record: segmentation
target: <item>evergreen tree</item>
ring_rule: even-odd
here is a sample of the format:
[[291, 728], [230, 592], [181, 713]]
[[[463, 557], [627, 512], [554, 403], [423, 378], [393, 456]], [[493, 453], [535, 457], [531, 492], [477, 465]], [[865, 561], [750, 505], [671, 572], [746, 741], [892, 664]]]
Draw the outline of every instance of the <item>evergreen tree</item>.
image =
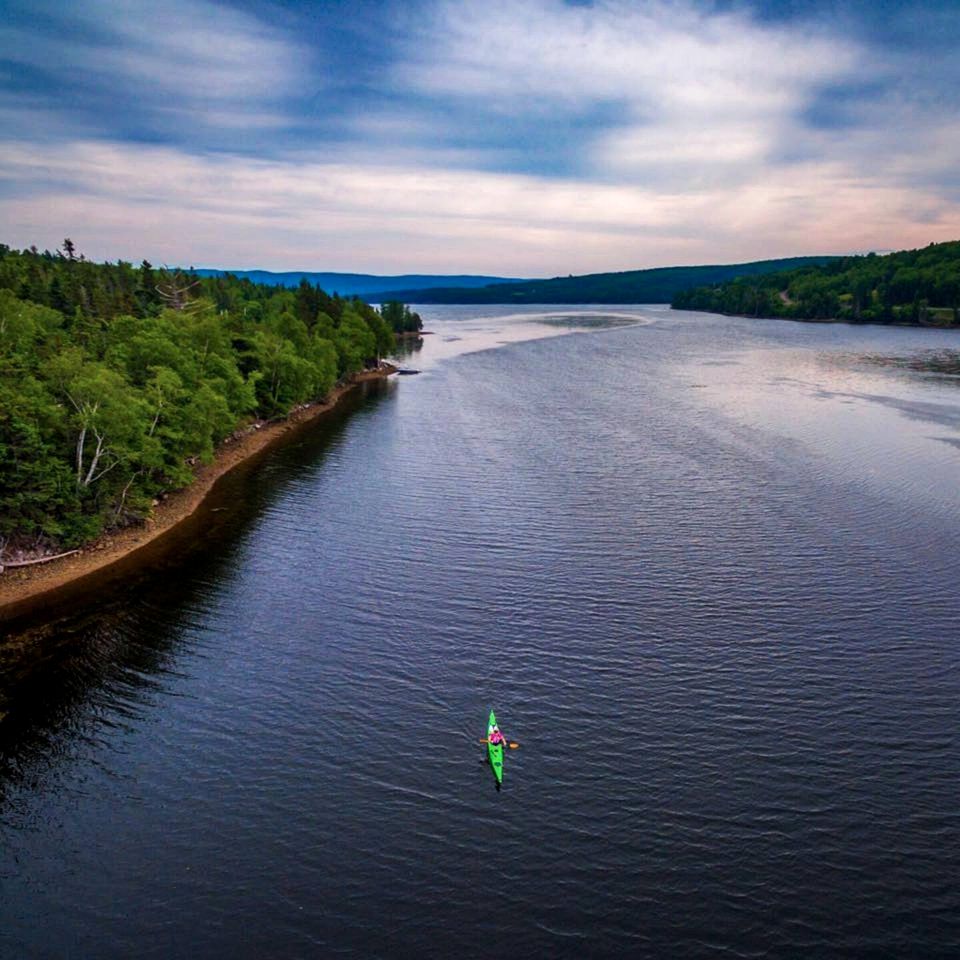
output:
[[156, 494], [190, 482], [192, 461], [212, 458], [216, 445], [250, 418], [283, 416], [300, 403], [325, 397], [338, 379], [393, 349], [393, 334], [379, 313], [360, 301], [346, 301], [305, 283], [295, 292], [231, 277], [203, 278], [181, 271], [157, 270], [145, 259], [137, 269], [129, 263], [97, 264], [87, 261], [67, 238], [60, 252], [19, 251], [0, 244], [0, 537], [41, 537], [66, 548], [89, 539], [102, 529], [145, 517]]

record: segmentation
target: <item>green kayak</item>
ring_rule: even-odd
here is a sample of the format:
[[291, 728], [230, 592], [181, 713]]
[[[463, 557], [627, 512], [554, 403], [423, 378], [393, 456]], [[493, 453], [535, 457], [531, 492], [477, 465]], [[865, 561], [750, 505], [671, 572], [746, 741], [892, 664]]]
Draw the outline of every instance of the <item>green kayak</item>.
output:
[[498, 783], [502, 783], [503, 771], [503, 743], [494, 744], [489, 743], [489, 739], [497, 723], [493, 709], [489, 716], [487, 736], [488, 740], [488, 754], [490, 763], [496, 779]]

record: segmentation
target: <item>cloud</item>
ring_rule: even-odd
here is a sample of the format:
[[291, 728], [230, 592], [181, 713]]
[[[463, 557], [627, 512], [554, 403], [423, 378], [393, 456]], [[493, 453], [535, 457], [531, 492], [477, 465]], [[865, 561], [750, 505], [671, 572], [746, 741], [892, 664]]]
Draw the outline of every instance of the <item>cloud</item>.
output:
[[[449, 105], [447, 130], [433, 142], [470, 147], [486, 169], [490, 157], [512, 170], [544, 170], [600, 182], [630, 184], [682, 193], [745, 186], [802, 165], [846, 166], [845, 176], [909, 188], [914, 182], [956, 199], [955, 142], [959, 119], [954, 92], [960, 69], [955, 53], [960, 21], [936, 4], [915, 3], [888, 9], [880, 24], [873, 9], [807, 4], [807, 16], [761, 16], [756, 6], [745, 3], [726, 5], [685, 0], [602, 0], [577, 6], [553, 0], [438, 0], [406, 17], [407, 33], [391, 84], [421, 98], [423, 110], [436, 113], [438, 103]], [[509, 149], [524, 127], [531, 132], [525, 147], [529, 165]], [[496, 149], [484, 154], [478, 131]]]
[[29, 79], [34, 110], [39, 102], [68, 129], [81, 124], [113, 136], [120, 130], [139, 135], [170, 133], [180, 127], [186, 137], [197, 127], [236, 129], [248, 121], [253, 126], [280, 126], [291, 121], [278, 107], [298, 94], [312, 57], [306, 47], [252, 16], [205, 0], [168, 0], [155, 5], [138, 0], [90, 0], [67, 7], [49, 0], [36, 0], [30, 4], [14, 3], [13, 14], [0, 29], [0, 57]]
[[545, 274], [921, 245], [958, 236], [960, 120], [948, 80], [960, 79], [942, 14], [913, 4], [908, 17], [941, 33], [924, 47], [918, 27], [903, 44], [864, 13], [839, 15], [834, 4], [802, 5], [818, 16], [773, 15], [744, 0], [605, 0], [576, 4], [552, 0], [434, 0], [364, 5], [359, 16], [351, 3], [226, 6], [213, 0], [173, 0], [153, 7], [140, 0], [90, 0], [70, 8], [49, 0], [14, 0], [14, 14], [0, 30], [0, 85], [0, 215], [7, 226], [4, 243], [54, 245], [74, 233], [88, 256], [139, 258], [220, 265]]
[[[534, 176], [326, 162], [257, 160], [236, 156], [195, 156], [172, 148], [79, 142], [53, 154], [40, 145], [0, 143], [0, 217], [8, 226], [7, 242], [53, 247], [69, 234], [88, 256], [221, 266], [361, 270], [375, 272], [480, 270], [508, 275], [587, 272], [695, 262], [732, 262], [781, 255], [918, 245], [953, 236], [960, 208], [943, 204], [930, 191], [910, 191], [849, 178], [842, 166], [804, 165], [738, 188], [674, 194], [623, 184], [594, 184]], [[40, 176], [46, 187], [34, 197], [25, 196], [18, 186]]]
[[782, 142], [796, 134], [798, 118], [822, 86], [851, 76], [861, 67], [863, 53], [855, 43], [810, 25], [760, 23], [742, 9], [719, 14], [688, 2], [630, 3], [612, 0], [576, 6], [545, 0], [455, 3], [443, 0], [434, 6], [428, 24], [406, 48], [407, 57], [395, 67], [400, 83], [428, 98], [455, 98], [468, 118], [478, 110], [494, 126], [499, 118], [520, 112], [536, 125], [544, 115], [598, 115], [599, 121], [582, 142], [565, 147], [588, 158], [585, 166], [593, 177], [679, 185], [693, 176], [696, 182], [750, 178], [757, 167], [782, 153]]
[[575, 6], [552, 0], [494, 0], [490, 2], [438, 0], [426, 16], [407, 46], [407, 62], [399, 67], [410, 85], [426, 91], [486, 97], [503, 95], [511, 104], [518, 93], [570, 103], [603, 98], [656, 103], [662, 96], [680, 103], [699, 102], [733, 108], [732, 94], [761, 103], [779, 102], [784, 91], [848, 69], [850, 44], [813, 28], [758, 23], [745, 12], [709, 13], [688, 0], [635, 3], [611, 0]]

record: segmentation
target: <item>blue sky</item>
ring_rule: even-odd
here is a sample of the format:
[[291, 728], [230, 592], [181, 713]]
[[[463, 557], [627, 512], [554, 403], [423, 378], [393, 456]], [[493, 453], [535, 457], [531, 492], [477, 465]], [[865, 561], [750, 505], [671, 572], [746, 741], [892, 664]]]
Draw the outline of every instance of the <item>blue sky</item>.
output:
[[917, 246], [960, 236], [960, 2], [776, 0], [518, 0], [307, 3], [302, 0], [77, 0], [0, 0], [0, 242], [53, 248], [69, 235], [89, 257], [243, 268], [340, 270], [371, 272], [470, 272], [534, 276]]

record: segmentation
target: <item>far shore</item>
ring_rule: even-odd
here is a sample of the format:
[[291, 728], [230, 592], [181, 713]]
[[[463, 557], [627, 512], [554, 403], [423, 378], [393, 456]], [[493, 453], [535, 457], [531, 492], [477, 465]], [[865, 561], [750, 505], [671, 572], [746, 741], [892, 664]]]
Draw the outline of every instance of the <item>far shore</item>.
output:
[[670, 309], [679, 312], [691, 312], [706, 313], [714, 315], [751, 320], [767, 319], [812, 324], [842, 324], [859, 327], [890, 327], [906, 329], [955, 330], [960, 329], [960, 324], [946, 323], [947, 324], [895, 321], [897, 322], [865, 321], [856, 320], [849, 318], [814, 318], [742, 314], [705, 310], [689, 307], [674, 307], [671, 304]]
[[188, 487], [166, 494], [143, 523], [107, 533], [73, 553], [37, 565], [7, 568], [0, 576], [0, 623], [28, 615], [88, 580], [91, 588], [114, 567], [129, 568], [132, 559], [149, 545], [158, 546], [157, 542], [191, 517], [208, 496], [219, 479], [287, 434], [333, 410], [346, 395], [364, 382], [383, 379], [397, 372], [397, 367], [383, 363], [379, 369], [359, 372], [333, 389], [325, 399], [298, 407], [284, 420], [259, 422], [220, 444], [212, 462], [199, 468], [192, 483]]

